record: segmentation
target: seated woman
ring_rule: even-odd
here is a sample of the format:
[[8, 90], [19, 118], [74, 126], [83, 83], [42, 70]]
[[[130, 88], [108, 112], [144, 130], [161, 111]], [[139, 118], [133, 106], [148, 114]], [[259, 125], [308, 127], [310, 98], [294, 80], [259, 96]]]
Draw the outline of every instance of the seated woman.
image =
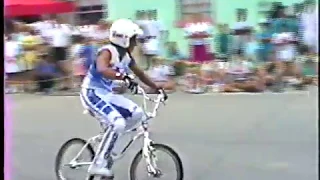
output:
[[220, 74], [223, 70], [218, 67], [219, 62], [211, 62], [207, 63], [204, 63], [204, 64], [188, 68], [184, 77], [184, 91], [190, 93], [196, 94], [200, 94], [206, 92], [207, 90], [211, 90], [215, 92], [219, 92], [224, 91], [223, 84], [222, 86], [221, 80], [221, 76], [223, 73]]
[[203, 83], [200, 77], [201, 74], [200, 67], [193, 67], [187, 69], [185, 74], [183, 78], [184, 82], [183, 83], [183, 90], [188, 93], [196, 94], [200, 94], [206, 92], [206, 86], [203, 86]]
[[211, 63], [212, 64], [211, 68], [212, 66], [211, 76], [208, 76], [209, 74], [207, 71], [207, 77], [201, 77], [204, 78], [209, 91], [214, 92], [238, 92], [242, 91], [236, 88], [235, 88], [228, 84], [226, 84], [227, 70], [229, 63], [227, 62], [223, 62], [218, 60], [218, 61]]
[[201, 65], [200, 73], [200, 77], [202, 84], [206, 86], [209, 85], [213, 84], [214, 82], [214, 74], [213, 63], [205, 63]]
[[265, 74], [259, 70], [255, 69], [252, 69], [251, 65], [248, 61], [242, 60], [240, 59], [235, 62], [227, 63], [229, 64], [225, 66], [225, 68], [219, 70], [217, 75], [215, 79], [215, 82], [213, 86], [215, 88], [215, 92], [260, 92], [264, 90], [265, 88]]
[[212, 62], [210, 63], [206, 63], [202, 65], [200, 75], [200, 79], [203, 86], [207, 88], [206, 89], [210, 90], [213, 92], [238, 92], [241, 90], [232, 87], [232, 86], [229, 85], [224, 83], [224, 80], [223, 80], [226, 74], [224, 70], [225, 64], [227, 63], [223, 62]]
[[[153, 65], [151, 68], [147, 73], [156, 84], [163, 87], [168, 93], [175, 91], [176, 87], [176, 83], [175, 82], [170, 76], [172, 75], [172, 71], [171, 71], [169, 66], [164, 64], [163, 60], [164, 59], [159, 57], [155, 57], [152, 59], [152, 63]], [[153, 91], [149, 88], [145, 87], [147, 92], [149, 93], [153, 93]]]
[[235, 81], [229, 85], [240, 90], [243, 92], [254, 92], [252, 93], [259, 92], [263, 92], [266, 88], [266, 80], [264, 75], [265, 75], [264, 71], [263, 71], [260, 69], [255, 69], [250, 76], [247, 77], [247, 79], [242, 81], [243, 82], [239, 82]]

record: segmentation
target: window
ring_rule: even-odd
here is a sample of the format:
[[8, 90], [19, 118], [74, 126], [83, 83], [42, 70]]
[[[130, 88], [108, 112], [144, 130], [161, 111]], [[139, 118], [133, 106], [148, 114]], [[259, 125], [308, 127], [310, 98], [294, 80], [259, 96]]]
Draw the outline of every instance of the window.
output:
[[211, 0], [177, 0], [177, 9], [179, 10], [178, 13], [177, 18], [181, 20], [184, 17], [190, 15], [188, 14], [199, 13], [204, 14], [207, 16], [211, 17], [212, 11], [212, 7]]
[[154, 10], [149, 10], [148, 13], [150, 16], [151, 17], [153, 18], [151, 19], [157, 20], [158, 18], [156, 17], [158, 17], [157, 13], [158, 13], [156, 9]]
[[76, 12], [78, 16], [81, 25], [82, 24], [95, 24], [101, 19], [105, 16], [103, 15], [106, 14], [107, 8], [102, 5], [94, 5], [92, 6], [84, 6], [78, 7], [78, 11]]
[[294, 6], [294, 13], [297, 14], [303, 11], [304, 7], [303, 3], [295, 3]]
[[247, 11], [249, 10], [245, 9], [239, 8], [237, 9], [236, 10], [236, 16], [238, 21], [246, 21], [247, 17]]
[[147, 16], [151, 18], [152, 19], [157, 20], [158, 16], [158, 13], [156, 9], [152, 10], [137, 10], [135, 14], [137, 20], [138, 19], [142, 19], [146, 17]]
[[136, 19], [140, 19], [144, 17], [146, 12], [145, 10], [137, 10], [135, 14], [136, 18], [135, 16]]
[[258, 9], [258, 12], [259, 18], [267, 18], [271, 12], [272, 10], [272, 3], [270, 2], [264, 1], [260, 1], [260, 3], [259, 1], [257, 5]]

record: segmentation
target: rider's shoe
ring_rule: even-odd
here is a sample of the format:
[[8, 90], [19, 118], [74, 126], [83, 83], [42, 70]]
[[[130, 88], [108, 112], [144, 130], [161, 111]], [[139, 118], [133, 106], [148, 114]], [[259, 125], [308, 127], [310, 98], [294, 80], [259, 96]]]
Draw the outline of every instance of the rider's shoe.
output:
[[106, 167], [94, 164], [93, 164], [89, 167], [88, 172], [89, 174], [94, 175], [98, 175], [110, 178], [113, 178], [114, 176], [113, 171], [110, 169]]
[[113, 162], [112, 158], [109, 156], [110, 157], [98, 162], [103, 162], [101, 163], [97, 163], [97, 162], [92, 164], [88, 169], [88, 173], [92, 175], [98, 175], [106, 177], [112, 179], [114, 176], [113, 172], [111, 168], [112, 168]]

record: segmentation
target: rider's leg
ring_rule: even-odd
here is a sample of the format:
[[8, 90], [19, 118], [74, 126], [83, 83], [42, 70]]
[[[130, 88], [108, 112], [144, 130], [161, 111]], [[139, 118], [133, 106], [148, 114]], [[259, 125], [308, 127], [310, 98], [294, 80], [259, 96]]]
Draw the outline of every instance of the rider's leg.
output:
[[111, 170], [112, 163], [113, 163], [110, 155], [118, 138], [119, 134], [123, 133], [125, 129], [126, 125], [126, 121], [122, 115], [109, 103], [109, 99], [108, 92], [96, 90], [83, 89], [81, 92], [81, 100], [85, 107], [89, 107], [93, 111], [99, 115], [103, 117], [104, 123], [111, 124], [103, 136], [102, 140], [99, 145], [95, 158], [93, 162], [90, 166], [88, 170], [90, 174], [94, 174], [106, 176], [108, 177], [113, 176], [113, 172]]
[[141, 120], [145, 120], [145, 114], [142, 109], [137, 104], [123, 96], [118, 94], [110, 94], [108, 98], [109, 102], [126, 120], [126, 130], [128, 130], [134, 128]]

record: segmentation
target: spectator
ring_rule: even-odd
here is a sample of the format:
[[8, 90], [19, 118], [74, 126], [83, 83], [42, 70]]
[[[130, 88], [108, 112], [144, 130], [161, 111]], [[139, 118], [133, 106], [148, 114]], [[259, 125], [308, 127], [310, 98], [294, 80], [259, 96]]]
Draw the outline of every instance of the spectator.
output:
[[289, 32], [289, 28], [288, 28], [287, 24], [283, 24], [282, 27], [281, 32], [283, 33], [276, 33], [273, 35], [274, 39], [276, 55], [277, 60], [280, 61], [283, 73], [283, 75], [294, 77], [298, 79], [301, 79], [301, 74], [298, 70], [298, 68], [295, 62], [292, 61], [294, 61], [297, 54], [296, 53], [296, 48], [295, 46], [296, 42], [296, 38], [293, 32]]
[[[275, 53], [273, 59], [275, 60], [277, 73], [275, 83], [273, 89], [274, 91], [278, 92], [282, 92], [284, 87], [283, 80], [284, 73], [287, 71], [288, 67], [288, 63], [284, 63], [286, 62], [292, 62], [294, 59], [296, 52], [296, 46], [295, 48], [297, 37], [296, 39], [296, 34], [292, 32], [290, 32], [290, 24], [288, 20], [287, 16], [285, 13], [285, 7], [281, 5], [277, 6], [273, 14], [271, 28], [272, 26], [273, 35], [272, 42], [274, 47], [274, 51]], [[290, 63], [291, 67], [295, 65], [291, 63]], [[292, 69], [296, 69], [296, 68], [290, 68]]]
[[41, 32], [40, 33], [43, 39], [46, 43], [50, 43], [52, 40], [52, 32], [51, 34], [53, 27], [54, 29], [55, 21], [49, 16], [43, 16], [43, 20], [38, 22], [33, 23], [33, 27], [37, 30]]
[[88, 38], [88, 37], [92, 37], [96, 35], [92, 35], [94, 34], [94, 30], [93, 30], [92, 26], [88, 25], [83, 25], [79, 27], [79, 32], [80, 30], [81, 35]]
[[243, 53], [239, 53], [234, 59], [235, 60], [231, 61], [227, 67], [227, 70], [228, 80], [230, 80], [230, 82], [234, 82], [235, 81], [240, 82], [247, 79], [247, 76], [251, 73], [252, 67], [253, 64], [250, 62], [245, 58]]
[[185, 92], [193, 94], [201, 94], [206, 92], [206, 86], [204, 86], [202, 80], [201, 82], [200, 73], [200, 68], [197, 66], [192, 67], [188, 68], [184, 76], [183, 89]]
[[98, 25], [91, 28], [90, 37], [95, 40], [99, 42], [99, 44], [101, 44], [105, 43], [108, 38], [109, 40], [109, 30], [110, 24], [107, 22], [101, 19], [98, 23]]
[[198, 63], [202, 63], [209, 60], [213, 60], [210, 56], [210, 48], [208, 38], [211, 37], [212, 29], [212, 22], [209, 20], [203, 17], [203, 16], [204, 15], [195, 13], [196, 14], [192, 14], [190, 20], [185, 23], [184, 29], [186, 36], [189, 40], [191, 52], [190, 51], [192, 61]]
[[259, 48], [257, 40], [254, 34], [254, 32], [252, 32], [252, 33], [248, 38], [248, 42], [246, 43], [245, 50], [244, 50], [246, 58], [252, 62], [257, 63], [257, 58], [258, 48]]
[[262, 92], [265, 88], [265, 84], [264, 77], [261, 73], [259, 69], [253, 66], [253, 65], [250, 61], [246, 60], [242, 54], [238, 54], [237, 59], [231, 62], [225, 63], [221, 66], [217, 72], [215, 79], [214, 87], [216, 92]]
[[14, 25], [14, 29], [12, 34], [11, 35], [13, 40], [17, 41], [18, 42], [22, 42], [23, 37], [24, 38], [26, 30], [26, 26], [22, 23], [15, 22]]
[[306, 1], [306, 5], [305, 10], [301, 15], [301, 19], [303, 36], [303, 41], [305, 45], [309, 46], [309, 50], [314, 53], [318, 53], [318, 33], [319, 35], [318, 26], [318, 6], [316, 6], [314, 1]]
[[142, 48], [146, 61], [146, 70], [147, 70], [151, 67], [152, 57], [159, 55], [160, 51], [159, 49], [160, 45], [161, 33], [164, 29], [158, 25], [160, 24], [156, 22], [151, 19], [150, 15], [146, 12], [143, 12], [145, 13], [141, 15], [142, 19], [137, 20], [137, 24], [141, 27], [144, 33], [143, 36], [143, 43]]
[[80, 53], [80, 58], [83, 59], [84, 63], [85, 73], [90, 67], [90, 66], [95, 59], [96, 58], [97, 46], [94, 41], [90, 38], [83, 38], [84, 42], [82, 50]]
[[238, 12], [237, 15], [237, 21], [234, 25], [232, 29], [233, 29], [233, 34], [234, 34], [232, 43], [233, 47], [233, 53], [236, 54], [240, 51], [243, 51], [245, 47], [245, 45], [248, 39], [248, 35], [251, 31], [252, 30], [252, 26], [248, 23], [247, 18], [247, 12]]
[[270, 61], [270, 57], [272, 53], [272, 43], [271, 45], [272, 32], [270, 29], [270, 23], [266, 20], [261, 20], [259, 24], [260, 26], [260, 32], [257, 33], [257, 38], [259, 45], [258, 52], [257, 57], [258, 55], [258, 60], [263, 62], [265, 63], [269, 61]]
[[56, 63], [60, 70], [66, 78], [64, 78], [61, 91], [62, 90], [66, 90], [70, 89], [71, 82], [70, 73], [72, 65], [68, 58], [68, 48], [70, 47], [71, 43], [71, 31], [65, 26], [57, 19], [53, 29], [50, 32], [52, 51], [53, 59]]
[[201, 65], [200, 72], [200, 79], [203, 85], [207, 86], [208, 85], [212, 85], [214, 82], [214, 71], [212, 62], [208, 62], [210, 63], [205, 63]]
[[167, 42], [168, 36], [168, 32], [166, 28], [163, 23], [157, 17], [157, 12], [155, 11], [150, 11], [148, 14], [148, 18], [156, 29], [158, 30], [158, 38], [157, 38], [159, 42], [158, 48], [159, 48], [158, 56], [164, 56], [165, 54], [165, 42]]
[[[14, 79], [14, 75], [15, 76], [19, 73], [24, 70], [19, 66], [18, 59], [20, 58], [21, 54], [21, 47], [19, 43], [13, 39], [11, 35], [7, 35], [6, 37], [5, 35], [4, 52], [4, 67], [5, 73], [9, 80], [10, 80]], [[13, 92], [13, 93], [18, 91], [18, 89], [14, 84], [10, 84], [10, 82], [6, 87], [6, 92]]]
[[54, 79], [58, 77], [57, 71], [57, 67], [53, 60], [52, 59], [48, 54], [43, 54], [41, 55], [41, 59], [39, 62], [36, 67], [35, 74], [35, 81], [37, 82], [38, 88], [38, 92], [49, 93], [51, 92], [54, 85]]
[[290, 25], [288, 19], [287, 15], [285, 13], [285, 7], [281, 5], [277, 5], [279, 6], [276, 6], [274, 11], [272, 15], [271, 21], [271, 25], [272, 33], [282, 33], [284, 29], [283, 26], [285, 25], [287, 28], [288, 29]]
[[302, 46], [300, 50], [301, 54], [301, 56], [297, 59], [297, 63], [299, 63], [302, 74], [302, 78], [303, 84], [309, 85], [310, 84], [316, 84], [316, 83], [318, 80], [318, 74], [317, 70], [318, 66], [317, 63], [319, 63], [315, 60], [315, 56], [310, 53], [307, 46]]
[[215, 37], [217, 44], [218, 48], [217, 48], [219, 55], [219, 56], [228, 57], [230, 52], [230, 49], [232, 38], [230, 35], [229, 28], [227, 24], [222, 24], [218, 26], [218, 33]]
[[73, 62], [73, 74], [75, 78], [74, 80], [75, 86], [79, 86], [81, 83], [86, 73], [87, 68], [86, 67], [86, 61], [85, 57], [82, 56], [85, 46], [85, 38], [81, 36], [80, 36], [76, 38], [74, 43], [71, 48], [71, 58]]
[[24, 49], [24, 59], [23, 57], [26, 66], [26, 70], [33, 70], [34, 68], [35, 62], [36, 64], [38, 59], [37, 55], [37, 51], [39, 50], [39, 45], [42, 44], [42, 40], [41, 37], [37, 36], [36, 32], [32, 29], [30, 29], [28, 34], [26, 34], [22, 40], [22, 45]]

